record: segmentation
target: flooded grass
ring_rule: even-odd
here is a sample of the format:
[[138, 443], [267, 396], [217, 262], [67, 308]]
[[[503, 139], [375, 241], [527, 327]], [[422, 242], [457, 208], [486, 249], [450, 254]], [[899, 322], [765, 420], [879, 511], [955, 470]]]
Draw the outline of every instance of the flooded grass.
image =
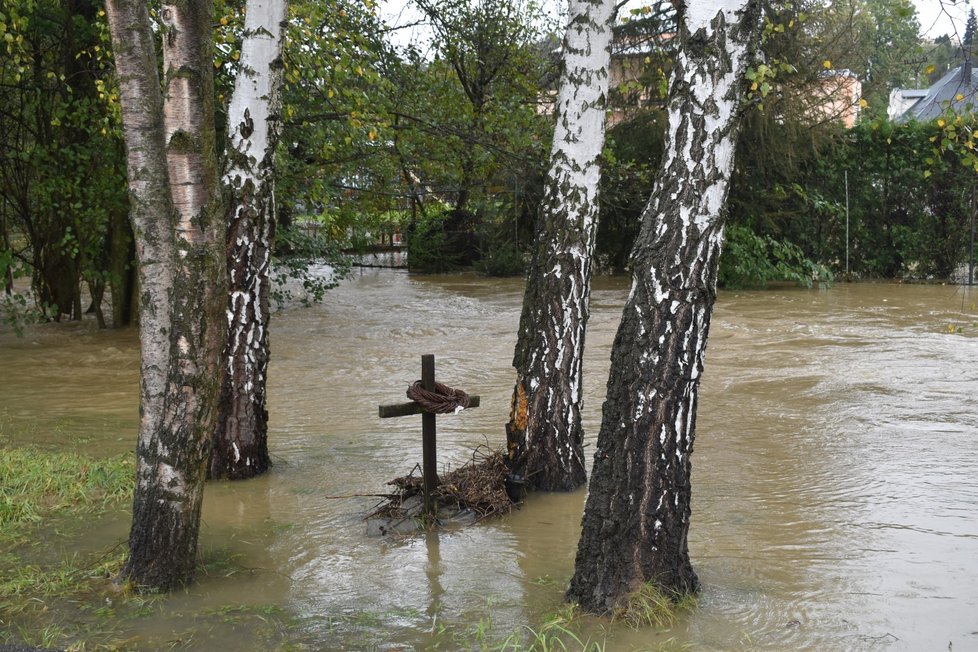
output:
[[[244, 630], [259, 650], [320, 650], [323, 632], [306, 617], [299, 617], [281, 605], [232, 603], [202, 608], [176, 605], [181, 596], [139, 595], [114, 582], [125, 560], [125, 541], [105, 549], [85, 549], [78, 541], [87, 537], [86, 530], [127, 506], [133, 489], [134, 471], [131, 455], [104, 458], [23, 448], [0, 450], [0, 642], [74, 651], [140, 649], [202, 649]], [[380, 613], [365, 611], [327, 616], [329, 633], [357, 649], [386, 649], [387, 624], [393, 621], [431, 622], [422, 649], [547, 652], [551, 650], [599, 652], [606, 650], [599, 622], [560, 602], [564, 583], [547, 576], [537, 583], [549, 593], [556, 608], [533, 625], [525, 625], [505, 636], [494, 627], [490, 601], [475, 623], [446, 622], [436, 613], [430, 615], [411, 609]], [[243, 555], [226, 546], [202, 550], [201, 577], [227, 579], [256, 572], [247, 566]]]
[[604, 652], [606, 644], [604, 640], [597, 641], [581, 633], [581, 620], [583, 616], [576, 605], [563, 605], [545, 619], [538, 627], [525, 626], [505, 639], [497, 649], [501, 651], [512, 650], [512, 651], [545, 652], [560, 650], [579, 650], [583, 652]]
[[8, 544], [22, 540], [26, 526], [51, 516], [67, 513], [93, 513], [131, 498], [135, 475], [132, 455], [107, 458], [95, 458], [68, 453], [51, 453], [28, 449], [0, 449], [0, 540]]
[[668, 630], [675, 626], [684, 612], [690, 612], [697, 607], [697, 599], [695, 594], [687, 593], [676, 596], [667, 595], [651, 583], [646, 583], [627, 597], [625, 601], [612, 612], [612, 623], [623, 623], [634, 629], [649, 627], [659, 631]]
[[[82, 519], [95, 519], [110, 510], [117, 510], [131, 498], [135, 470], [131, 456], [96, 458], [68, 453], [52, 453], [23, 447], [19, 449], [0, 449], [0, 632], [0, 641], [17, 641], [44, 647], [67, 647], [71, 649], [92, 649], [76, 642], [80, 639], [96, 641], [111, 637], [111, 629], [99, 609], [120, 593], [109, 581], [121, 568], [124, 549], [121, 544], [107, 550], [84, 553], [56, 553], [57, 539], [68, 539], [60, 530]], [[69, 612], [91, 615], [83, 624], [67, 624], [64, 617]]]

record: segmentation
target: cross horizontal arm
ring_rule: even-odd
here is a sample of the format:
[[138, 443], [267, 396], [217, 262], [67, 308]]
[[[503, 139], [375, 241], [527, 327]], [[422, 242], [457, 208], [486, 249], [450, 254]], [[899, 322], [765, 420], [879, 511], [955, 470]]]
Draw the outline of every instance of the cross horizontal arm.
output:
[[[379, 418], [388, 418], [422, 414], [425, 412], [422, 406], [414, 401], [400, 404], [379, 406]], [[480, 406], [480, 396], [470, 396], [468, 409]]]

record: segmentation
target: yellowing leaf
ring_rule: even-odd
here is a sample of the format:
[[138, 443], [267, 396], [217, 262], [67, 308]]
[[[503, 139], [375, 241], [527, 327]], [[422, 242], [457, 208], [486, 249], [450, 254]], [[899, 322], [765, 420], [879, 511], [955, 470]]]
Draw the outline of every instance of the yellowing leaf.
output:
[[328, 98], [332, 98], [334, 97], [334, 93], [333, 89], [328, 89], [327, 94]]
[[932, 64], [933, 65], [928, 65], [925, 69], [925, 73], [929, 75], [936, 71], [936, 67]]
[[964, 95], [960, 93], [958, 93], [957, 95], [956, 93], [955, 99], [956, 101], [960, 101], [964, 99]]
[[869, 106], [868, 102], [864, 99], [860, 99], [859, 102], [859, 106], [861, 109], [865, 109]]

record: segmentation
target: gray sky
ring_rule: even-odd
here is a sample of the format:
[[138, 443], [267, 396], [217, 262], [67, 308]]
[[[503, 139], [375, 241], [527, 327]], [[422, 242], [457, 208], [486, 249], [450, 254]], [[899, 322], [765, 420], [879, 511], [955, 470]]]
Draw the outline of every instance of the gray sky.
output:
[[[964, 28], [969, 9], [968, 0], [913, 0], [917, 10], [922, 33], [932, 38], [944, 34], [957, 35], [958, 39], [963, 37]], [[381, 0], [380, 4], [382, 17], [391, 25], [407, 25], [418, 21], [421, 17], [409, 0]], [[396, 44], [426, 41], [430, 32], [426, 27], [408, 27], [394, 32], [393, 39]], [[555, 7], [562, 3], [558, 0], [545, 0], [545, 5]]]
[[917, 10], [922, 33], [932, 38], [945, 34], [953, 35], [956, 33], [959, 38], [963, 37], [965, 24], [970, 6], [965, 0], [958, 0], [955, 4], [948, 0], [913, 0]]

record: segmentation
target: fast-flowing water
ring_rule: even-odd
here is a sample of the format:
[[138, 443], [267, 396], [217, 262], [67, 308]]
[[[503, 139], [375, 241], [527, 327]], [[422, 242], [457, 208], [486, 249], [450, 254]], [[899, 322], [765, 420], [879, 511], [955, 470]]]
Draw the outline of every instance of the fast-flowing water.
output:
[[[978, 650], [978, 336], [977, 294], [957, 287], [841, 283], [830, 289], [721, 293], [713, 320], [699, 412], [693, 481], [692, 559], [703, 585], [698, 607], [666, 634], [585, 621], [584, 630], [611, 650], [653, 649], [669, 639], [697, 650]], [[417, 277], [396, 271], [367, 269], [328, 294], [319, 307], [280, 311], [273, 324], [269, 398], [273, 472], [248, 483], [212, 483], [206, 490], [202, 546], [205, 559], [230, 558], [236, 573], [213, 572], [189, 590], [163, 600], [149, 613], [119, 625], [138, 649], [175, 644], [197, 649], [264, 649], [270, 641], [296, 641], [310, 649], [453, 649], [477, 644], [479, 626], [498, 640], [525, 625], [536, 626], [557, 607], [572, 569], [585, 493], [535, 496], [514, 516], [461, 529], [393, 540], [367, 537], [362, 519], [377, 499], [343, 495], [384, 493], [386, 480], [407, 473], [420, 458], [420, 417], [378, 420], [378, 404], [402, 402], [407, 385], [420, 376], [420, 354], [435, 353], [438, 379], [482, 396], [481, 408], [439, 419], [439, 462], [452, 467], [465, 462], [478, 444], [501, 446], [513, 376], [510, 366], [523, 283], [467, 276]], [[132, 450], [136, 427], [138, 358], [135, 332], [99, 332], [84, 324], [36, 326], [23, 338], [0, 334], [0, 446], [32, 444], [107, 454]], [[628, 287], [625, 278], [595, 280], [585, 368], [586, 432], [596, 435], [611, 343]], [[254, 614], [275, 606], [296, 619], [295, 629], [260, 636], [231, 617], [230, 604]], [[126, 513], [82, 536], [86, 549], [113, 546], [127, 535]]]

